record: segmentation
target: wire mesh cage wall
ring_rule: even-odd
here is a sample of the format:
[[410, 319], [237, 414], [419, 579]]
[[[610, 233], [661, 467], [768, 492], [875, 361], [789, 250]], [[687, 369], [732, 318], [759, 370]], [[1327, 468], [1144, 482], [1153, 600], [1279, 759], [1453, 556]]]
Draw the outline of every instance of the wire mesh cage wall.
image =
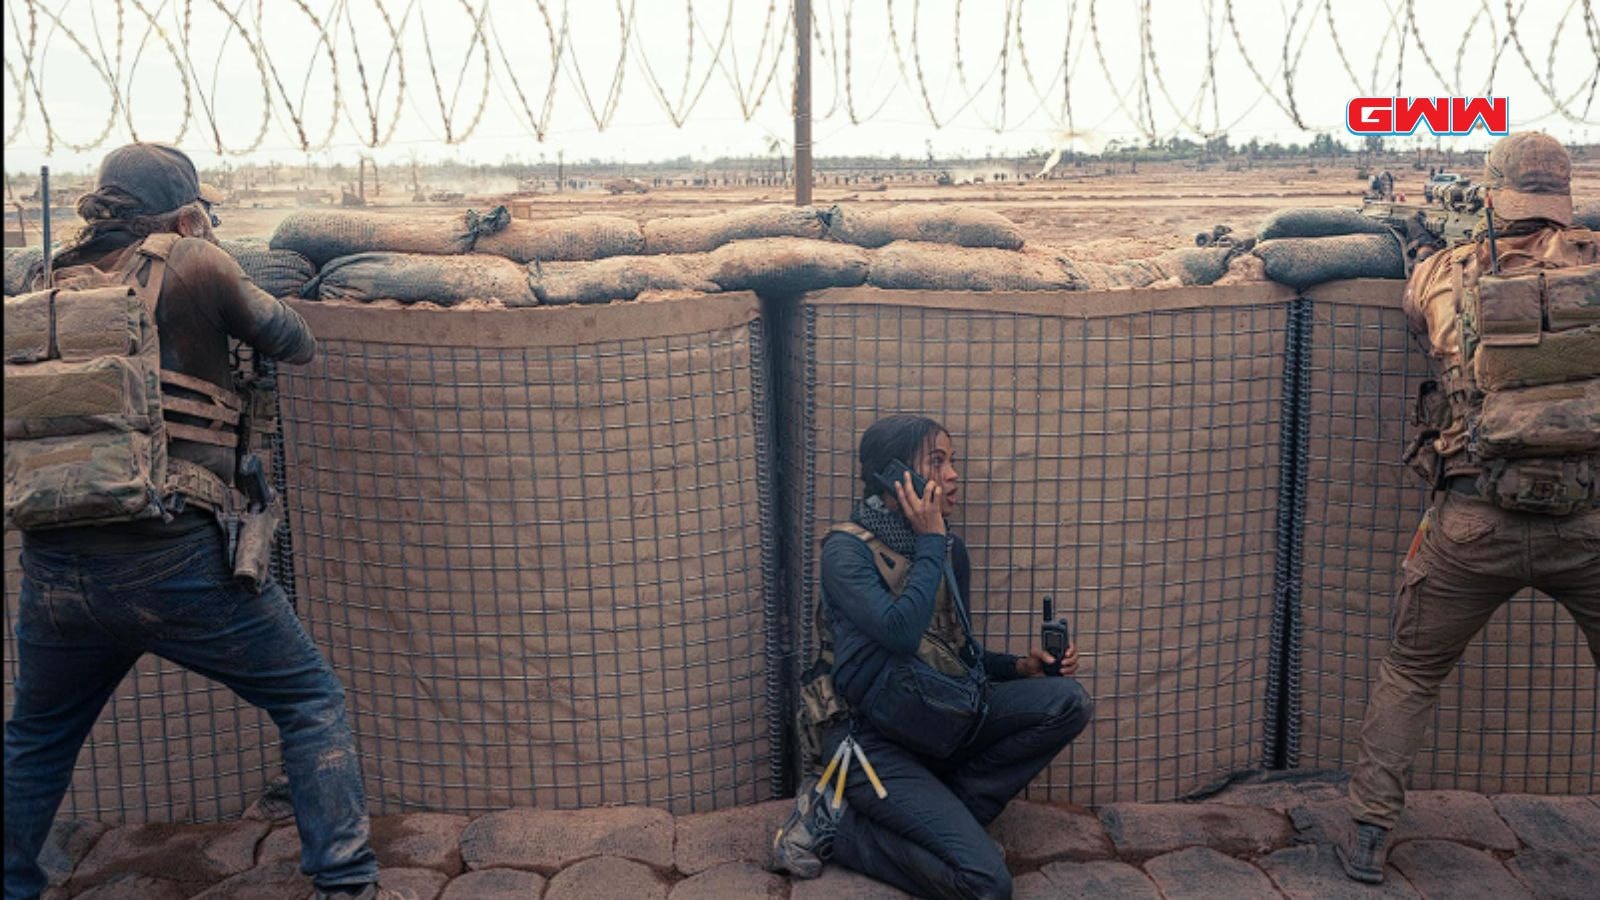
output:
[[[266, 716], [219, 684], [146, 654], [117, 688], [79, 754], [72, 782], [58, 817], [120, 823], [206, 821], [235, 818], [258, 797], [281, 768], [277, 731]], [[4, 536], [4, 716], [10, 721], [18, 666], [16, 620], [23, 575], [20, 562], [20, 533], [7, 531]]]
[[[1326, 286], [1310, 291], [1308, 453], [1305, 506], [1300, 683], [1303, 714], [1299, 729], [1299, 764], [1308, 767], [1346, 767], [1357, 760], [1361, 719], [1378, 664], [1387, 648], [1401, 562], [1429, 500], [1427, 488], [1402, 463], [1409, 412], [1420, 382], [1429, 376], [1426, 354], [1408, 335], [1398, 282], [1366, 281]], [[1411, 786], [1495, 792], [1594, 794], [1600, 787], [1600, 681], [1583, 637], [1564, 608], [1548, 598], [1528, 590], [1503, 606], [1473, 643], [1443, 688], [1430, 740], [1416, 762]]]
[[891, 412], [916, 412], [939, 419], [953, 434], [962, 482], [958, 529], [973, 550], [975, 623], [986, 646], [1018, 652], [1038, 644], [1039, 597], [1051, 593], [1069, 617], [1084, 661], [1081, 677], [1096, 702], [1096, 721], [1029, 790], [1032, 797], [1086, 803], [1174, 799], [1259, 759], [1274, 589], [1275, 531], [1288, 289], [1256, 284], [1244, 288], [1045, 295], [918, 294], [849, 289], [811, 294], [786, 320], [793, 368], [785, 374], [788, 412], [802, 421], [785, 436], [783, 483], [793, 534], [785, 543], [791, 608], [799, 610], [790, 640], [799, 668], [815, 653], [809, 611], [818, 598], [818, 541], [831, 523], [847, 518], [860, 489], [856, 446], [866, 425]]
[[775, 569], [761, 328], [752, 294], [625, 305], [469, 312], [296, 304], [321, 339], [316, 362], [280, 373], [301, 615], [345, 682], [372, 803], [377, 811], [421, 809], [469, 813], [512, 806], [577, 807], [624, 803], [660, 806], [680, 813], [766, 800], [772, 775], [766, 628]]

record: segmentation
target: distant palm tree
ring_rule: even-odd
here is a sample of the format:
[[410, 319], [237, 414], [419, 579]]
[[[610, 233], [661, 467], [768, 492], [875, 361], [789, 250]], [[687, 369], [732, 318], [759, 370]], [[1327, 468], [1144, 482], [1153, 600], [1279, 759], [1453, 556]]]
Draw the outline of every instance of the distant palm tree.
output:
[[787, 182], [787, 171], [786, 158], [783, 152], [783, 143], [781, 139], [775, 136], [769, 139], [767, 147], [768, 152], [776, 156], [778, 160], [780, 171], [780, 181]]

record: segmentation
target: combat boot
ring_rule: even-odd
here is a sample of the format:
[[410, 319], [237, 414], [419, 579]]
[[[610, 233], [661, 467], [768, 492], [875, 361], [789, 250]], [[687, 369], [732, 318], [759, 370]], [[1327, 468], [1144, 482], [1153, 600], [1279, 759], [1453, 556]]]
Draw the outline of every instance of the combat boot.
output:
[[1335, 847], [1336, 853], [1347, 876], [1356, 881], [1371, 884], [1378, 884], [1383, 882], [1388, 851], [1387, 842], [1390, 829], [1374, 824], [1355, 822], [1344, 842]]
[[844, 807], [835, 810], [824, 795], [815, 790], [818, 783], [816, 777], [807, 777], [801, 784], [795, 798], [795, 808], [775, 835], [767, 868], [771, 871], [804, 879], [816, 878], [820, 875], [823, 862], [831, 856], [834, 836]]

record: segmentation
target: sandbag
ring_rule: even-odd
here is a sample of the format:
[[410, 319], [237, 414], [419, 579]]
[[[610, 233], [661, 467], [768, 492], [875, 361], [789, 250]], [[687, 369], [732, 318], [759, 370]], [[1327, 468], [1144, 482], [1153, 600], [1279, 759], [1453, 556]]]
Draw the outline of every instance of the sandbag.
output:
[[42, 266], [43, 252], [39, 245], [19, 248], [5, 248], [3, 267], [3, 290], [5, 296], [15, 296], [28, 293], [32, 290], [32, 278]]
[[718, 248], [706, 256], [705, 276], [724, 291], [746, 290], [774, 294], [790, 294], [819, 289], [862, 285], [868, 277], [869, 259], [867, 252], [860, 248], [822, 241], [797, 238], [771, 238], [733, 242]]
[[1016, 251], [993, 248], [970, 248], [926, 243], [899, 241], [872, 252], [868, 284], [887, 289], [1005, 291], [1079, 290], [1088, 287], [1071, 262], [1053, 251]]
[[531, 285], [541, 304], [601, 303], [633, 299], [642, 293], [654, 291], [689, 291], [705, 293], [718, 291], [718, 287], [702, 275], [706, 262], [704, 255], [679, 255], [675, 256], [622, 256], [590, 261], [533, 263], [528, 267]]
[[1238, 255], [1229, 261], [1226, 273], [1212, 284], [1220, 286], [1267, 282], [1263, 260], [1247, 251]]
[[644, 254], [661, 254], [707, 252], [733, 241], [780, 237], [822, 238], [824, 230], [823, 213], [817, 209], [786, 206], [758, 206], [712, 215], [684, 218], [661, 218], [648, 221], [643, 225]]
[[1574, 225], [1600, 232], [1600, 199], [1574, 203]]
[[324, 266], [316, 278], [304, 287], [303, 295], [323, 300], [335, 299], [365, 301], [388, 299], [404, 302], [428, 301], [443, 306], [452, 306], [468, 300], [498, 300], [511, 307], [533, 306], [538, 302], [525, 267], [507, 259], [491, 255], [440, 256], [421, 254], [373, 252], [350, 255], [337, 259]]
[[1083, 284], [1083, 289], [1108, 290], [1144, 288], [1169, 277], [1154, 259], [1136, 259], [1118, 263], [1106, 263], [1093, 260], [1079, 260], [1072, 263], [1073, 268]]
[[1182, 248], [1161, 254], [1153, 260], [1167, 278], [1176, 278], [1181, 285], [1209, 285], [1217, 281], [1227, 270], [1230, 255], [1236, 252], [1234, 248], [1224, 246], [1211, 248]]
[[512, 220], [501, 230], [480, 234], [473, 248], [474, 252], [494, 254], [522, 263], [538, 261], [580, 261], [644, 253], [644, 237], [637, 223], [628, 218], [596, 215], [536, 221]]
[[1398, 240], [1390, 234], [1360, 234], [1318, 238], [1286, 238], [1258, 243], [1252, 252], [1263, 260], [1267, 277], [1273, 281], [1299, 289], [1324, 282], [1356, 278], [1406, 278], [1404, 261]]
[[1024, 243], [1022, 233], [1012, 221], [1000, 214], [984, 210], [945, 206], [902, 205], [883, 208], [834, 206], [827, 213], [827, 238], [868, 248], [879, 248], [895, 241], [916, 241], [982, 248], [1020, 249]]
[[291, 250], [271, 250], [266, 241], [258, 238], [244, 239], [218, 241], [219, 246], [237, 261], [245, 273], [256, 286], [275, 297], [298, 296], [303, 286], [317, 274], [316, 267], [305, 257]]
[[1292, 237], [1308, 238], [1357, 234], [1388, 234], [1391, 230], [1381, 221], [1361, 214], [1355, 210], [1343, 208], [1291, 208], [1272, 213], [1261, 222], [1256, 234], [1258, 241], [1264, 241]]
[[269, 241], [271, 249], [296, 251], [320, 268], [334, 259], [371, 251], [444, 255], [467, 253], [473, 248], [477, 236], [465, 213], [428, 215], [383, 213], [358, 210], [308, 210], [293, 212], [279, 224]]

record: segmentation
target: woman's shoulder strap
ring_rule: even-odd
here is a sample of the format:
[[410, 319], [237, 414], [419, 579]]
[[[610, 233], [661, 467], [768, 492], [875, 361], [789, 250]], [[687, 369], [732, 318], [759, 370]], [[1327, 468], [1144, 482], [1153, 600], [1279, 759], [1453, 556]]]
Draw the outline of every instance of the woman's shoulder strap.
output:
[[852, 521], [833, 524], [829, 529], [828, 534], [839, 533], [848, 534], [870, 544], [877, 537], [868, 529]]
[[828, 536], [836, 533], [847, 534], [864, 542], [872, 553], [873, 560], [882, 578], [892, 592], [898, 594], [902, 588], [909, 570], [909, 562], [906, 557], [896, 552], [869, 530], [854, 522], [843, 522], [830, 526]]

